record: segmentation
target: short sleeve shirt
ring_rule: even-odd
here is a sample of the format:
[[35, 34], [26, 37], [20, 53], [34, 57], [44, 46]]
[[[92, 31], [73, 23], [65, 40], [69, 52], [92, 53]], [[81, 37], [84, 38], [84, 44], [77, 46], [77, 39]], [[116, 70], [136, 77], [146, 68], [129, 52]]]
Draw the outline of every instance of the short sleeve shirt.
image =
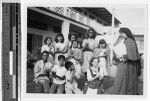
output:
[[[60, 67], [59, 65], [55, 65], [52, 69], [52, 71], [56, 73], [56, 75], [61, 76], [59, 77], [65, 76], [67, 71], [65, 67]], [[64, 84], [65, 82], [65, 80], [62, 80], [55, 78], [53, 79], [53, 83], [58, 84]]]
[[36, 79], [38, 76], [38, 75], [46, 73], [44, 72], [47, 71], [51, 70], [52, 66], [53, 65], [49, 62], [44, 63], [43, 60], [38, 61], [35, 65], [34, 70], [34, 75]]

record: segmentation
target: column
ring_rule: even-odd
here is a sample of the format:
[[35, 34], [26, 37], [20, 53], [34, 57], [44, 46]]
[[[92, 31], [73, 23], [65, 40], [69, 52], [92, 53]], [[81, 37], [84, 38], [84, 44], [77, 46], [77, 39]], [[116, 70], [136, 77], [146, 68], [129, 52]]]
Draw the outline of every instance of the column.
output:
[[69, 33], [70, 23], [68, 20], [64, 20], [64, 22], [62, 24], [62, 31], [61, 31], [64, 36], [65, 40], [64, 42], [66, 42], [64, 43], [68, 42], [68, 37]]

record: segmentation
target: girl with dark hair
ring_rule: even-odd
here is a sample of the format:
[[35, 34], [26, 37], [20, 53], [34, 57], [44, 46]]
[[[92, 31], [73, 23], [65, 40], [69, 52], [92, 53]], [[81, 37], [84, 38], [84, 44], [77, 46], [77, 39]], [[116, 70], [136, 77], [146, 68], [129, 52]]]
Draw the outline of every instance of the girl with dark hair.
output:
[[105, 75], [104, 73], [105, 76], [108, 75], [108, 62], [109, 56], [110, 56], [108, 47], [106, 41], [103, 39], [102, 38], [99, 42], [98, 49], [97, 47], [94, 51], [94, 57], [97, 57], [99, 59], [100, 63], [99, 64], [101, 67], [102, 68], [105, 70]]
[[120, 36], [118, 40], [120, 40], [114, 47], [114, 52], [116, 56], [116, 61], [118, 62], [117, 66], [117, 70], [115, 79], [114, 83], [114, 87], [112, 91], [113, 94], [117, 94], [130, 95], [136, 95], [137, 93], [137, 80], [138, 74], [137, 76], [137, 71], [140, 67], [141, 66], [139, 61], [140, 59], [140, 57], [134, 37], [131, 32], [128, 28], [120, 28], [119, 32], [120, 34]]
[[82, 45], [84, 54], [83, 52], [83, 64], [82, 69], [84, 73], [85, 71], [86, 73], [87, 69], [89, 69], [89, 62], [93, 56], [93, 53], [95, 49], [97, 46], [97, 44], [95, 43], [97, 43], [95, 39], [96, 35], [96, 34], [95, 30], [91, 28], [91, 29], [88, 30], [85, 37], [87, 38], [83, 40], [83, 44]]
[[68, 37], [68, 43], [67, 43], [70, 49], [71, 47], [72, 49], [72, 42], [77, 40], [78, 39], [78, 35], [76, 34], [69, 34]]
[[89, 63], [90, 67], [87, 71], [87, 77], [88, 81], [87, 86], [88, 87], [87, 90], [86, 94], [91, 94], [89, 95], [93, 94], [92, 95], [98, 94], [99, 89], [100, 90], [104, 90], [102, 89], [103, 87], [103, 82], [102, 84], [103, 74], [103, 69], [100, 68], [98, 64], [99, 63], [99, 59], [94, 57], [92, 58], [91, 59]]
[[46, 37], [44, 41], [45, 45], [43, 45], [41, 49], [41, 53], [45, 51], [48, 51], [50, 53], [49, 56], [48, 61], [52, 62], [51, 63], [55, 62], [53, 61], [54, 47], [55, 47], [53, 41], [51, 37]]
[[65, 54], [66, 51], [64, 42], [64, 38], [63, 34], [57, 34], [56, 38], [55, 39], [55, 63], [58, 63], [58, 59], [57, 59], [59, 55]]

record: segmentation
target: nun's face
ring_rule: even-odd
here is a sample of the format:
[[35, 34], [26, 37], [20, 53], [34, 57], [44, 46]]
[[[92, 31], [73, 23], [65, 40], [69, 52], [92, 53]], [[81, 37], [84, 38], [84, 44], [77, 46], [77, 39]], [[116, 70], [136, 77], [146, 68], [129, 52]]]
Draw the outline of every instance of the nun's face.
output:
[[126, 39], [127, 37], [125, 33], [119, 32], [121, 37]]

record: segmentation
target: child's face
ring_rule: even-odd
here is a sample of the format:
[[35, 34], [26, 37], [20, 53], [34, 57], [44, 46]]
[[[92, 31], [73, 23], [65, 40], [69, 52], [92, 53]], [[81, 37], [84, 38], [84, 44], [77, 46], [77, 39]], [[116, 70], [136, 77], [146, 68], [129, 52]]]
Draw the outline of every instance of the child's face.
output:
[[97, 67], [98, 65], [98, 59], [94, 59], [92, 63], [93, 65], [93, 66]]
[[52, 41], [53, 40], [49, 39], [46, 41], [47, 45], [50, 45]]
[[93, 31], [90, 31], [89, 33], [89, 37], [92, 38], [93, 36]]
[[75, 39], [75, 35], [72, 35], [71, 37], [71, 41], [74, 41]]
[[73, 65], [71, 65], [70, 71], [74, 71], [75, 70], [75, 66]]
[[60, 60], [58, 60], [60, 66], [64, 66], [65, 61], [62, 57]]
[[47, 61], [48, 57], [48, 54], [44, 53], [43, 52], [42, 57], [43, 61]]
[[62, 37], [60, 36], [57, 37], [59, 43], [60, 42], [62, 41]]
[[77, 48], [78, 44], [76, 41], [74, 42], [73, 43], [73, 48]]
[[104, 43], [99, 45], [103, 48], [107, 47], [106, 46], [106, 44]]

